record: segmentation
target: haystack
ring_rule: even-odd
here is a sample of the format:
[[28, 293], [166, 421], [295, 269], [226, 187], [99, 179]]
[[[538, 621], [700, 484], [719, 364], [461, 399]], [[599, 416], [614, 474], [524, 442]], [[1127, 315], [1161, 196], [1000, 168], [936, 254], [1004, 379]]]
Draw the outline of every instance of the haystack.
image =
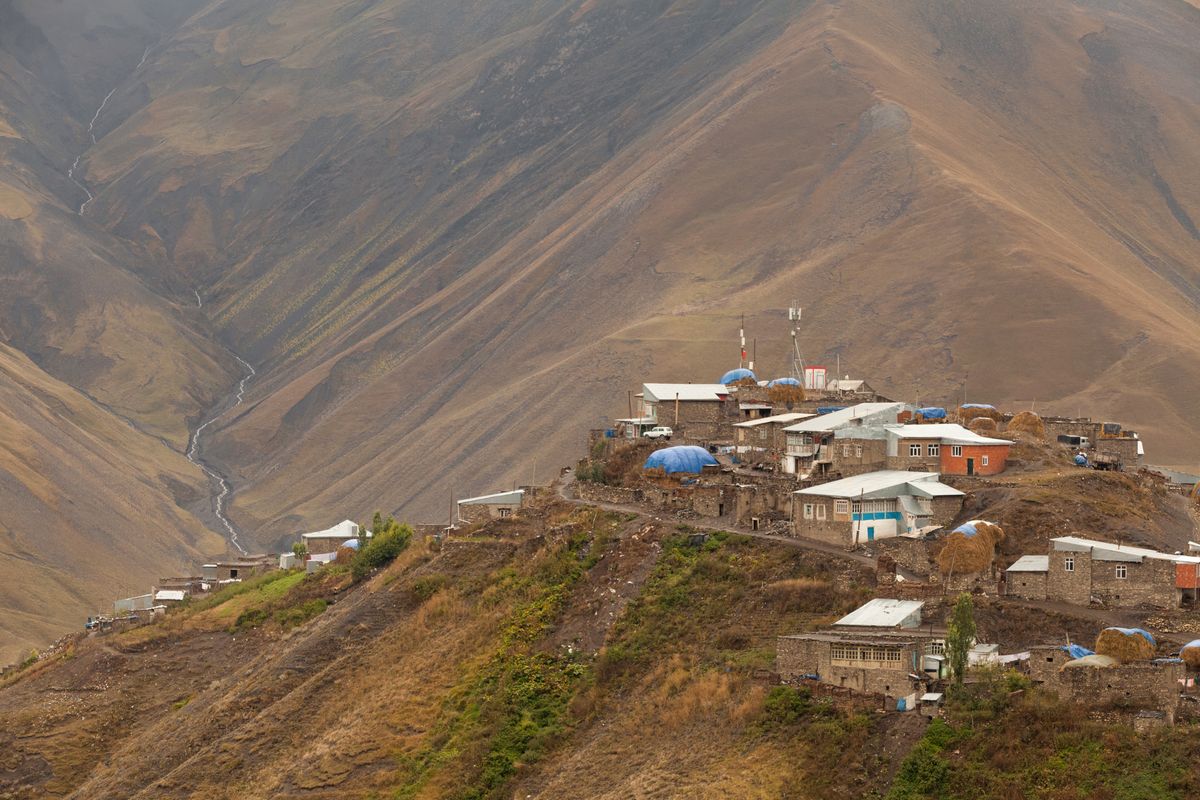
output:
[[1185, 663], [1192, 669], [1200, 669], [1200, 639], [1190, 642], [1181, 649], [1180, 656]]
[[982, 417], [986, 417], [998, 422], [1003, 418], [1002, 414], [995, 408], [990, 406], [971, 405], [967, 406], [960, 406], [957, 411], [958, 416], [963, 423]]
[[357, 552], [358, 551], [354, 548], [344, 545], [337, 548], [335, 556], [335, 563], [342, 565], [350, 564]]
[[969, 430], [979, 433], [997, 432], [997, 422], [989, 417], [977, 417], [969, 422], [968, 426]]
[[975, 520], [958, 527], [947, 536], [944, 545], [936, 557], [939, 570], [942, 575], [964, 575], [982, 572], [990, 567], [994, 558], [997, 545], [1003, 540], [1005, 535], [1002, 529], [993, 523], [981, 520]]
[[1023, 433], [1041, 439], [1045, 439], [1045, 426], [1040, 416], [1030, 411], [1023, 411], [1016, 414], [1008, 424], [1007, 431], [1015, 433]]
[[1148, 660], [1153, 657], [1155, 650], [1155, 642], [1153, 636], [1142, 629], [1110, 627], [1101, 631], [1096, 642], [1095, 650], [1098, 655], [1106, 655], [1122, 662], [1141, 661]]

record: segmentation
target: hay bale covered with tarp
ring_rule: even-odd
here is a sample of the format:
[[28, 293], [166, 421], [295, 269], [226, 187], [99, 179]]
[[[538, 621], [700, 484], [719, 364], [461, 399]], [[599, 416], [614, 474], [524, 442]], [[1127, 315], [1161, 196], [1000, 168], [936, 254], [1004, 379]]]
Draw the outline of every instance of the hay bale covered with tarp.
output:
[[1196, 639], [1183, 646], [1180, 652], [1180, 656], [1184, 663], [1193, 669], [1200, 669], [1200, 639]]
[[945, 543], [936, 558], [940, 573], [945, 576], [978, 573], [987, 570], [991, 565], [995, 556], [997, 546], [1004, 538], [1005, 534], [998, 525], [984, 520], [973, 520], [958, 527], [946, 537]]
[[1041, 439], [1045, 439], [1045, 425], [1040, 416], [1030, 411], [1022, 411], [1015, 415], [1008, 424], [1007, 430], [1012, 433], [1020, 433]]
[[1121, 662], [1144, 661], [1153, 657], [1156, 645], [1154, 638], [1149, 632], [1138, 628], [1109, 627], [1102, 630], [1097, 639], [1095, 649], [1096, 654], [1112, 657]]
[[965, 423], [977, 418], [986, 417], [998, 422], [1002, 420], [1003, 416], [995, 406], [988, 404], [968, 403], [959, 406], [957, 413], [961, 421]]

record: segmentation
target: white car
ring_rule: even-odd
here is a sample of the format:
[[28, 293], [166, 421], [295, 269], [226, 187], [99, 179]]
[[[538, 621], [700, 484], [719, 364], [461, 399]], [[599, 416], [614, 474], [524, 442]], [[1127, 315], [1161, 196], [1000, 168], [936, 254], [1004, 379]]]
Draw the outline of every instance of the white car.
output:
[[660, 426], [651, 429], [643, 434], [643, 438], [658, 439], [670, 439], [674, 433], [670, 427]]

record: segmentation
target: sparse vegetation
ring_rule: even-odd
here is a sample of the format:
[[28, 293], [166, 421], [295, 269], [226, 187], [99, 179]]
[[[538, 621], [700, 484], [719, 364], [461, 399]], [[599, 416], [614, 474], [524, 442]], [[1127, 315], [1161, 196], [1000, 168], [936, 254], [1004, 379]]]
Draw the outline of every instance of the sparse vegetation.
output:
[[385, 521], [379, 520], [377, 515], [378, 529], [372, 531], [372, 536], [365, 545], [361, 544], [357, 553], [353, 556], [350, 566], [351, 573], [355, 581], [361, 581], [373, 571], [390, 563], [406, 549], [413, 535], [412, 527], [398, 523], [390, 517]]

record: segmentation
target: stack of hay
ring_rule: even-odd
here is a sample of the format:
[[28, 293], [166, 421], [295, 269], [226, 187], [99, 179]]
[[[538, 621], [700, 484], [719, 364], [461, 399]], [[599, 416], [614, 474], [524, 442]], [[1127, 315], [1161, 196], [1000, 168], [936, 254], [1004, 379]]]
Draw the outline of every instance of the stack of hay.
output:
[[969, 422], [968, 426], [969, 430], [979, 433], [993, 432], [997, 432], [997, 423], [989, 417], [977, 417]]
[[982, 417], [986, 417], [998, 422], [1003, 418], [1000, 412], [993, 406], [981, 404], [969, 404], [958, 407], [957, 414], [961, 422], [966, 423], [972, 420]]
[[1122, 663], [1149, 660], [1154, 656], [1156, 643], [1152, 635], [1145, 630], [1134, 628], [1109, 627], [1101, 631], [1097, 639], [1095, 650], [1097, 654], [1111, 657]]
[[1190, 642], [1181, 649], [1180, 654], [1181, 659], [1192, 669], [1200, 669], [1200, 639]]
[[1045, 426], [1040, 416], [1030, 411], [1022, 411], [1015, 415], [1006, 427], [1009, 432], [1026, 434], [1039, 439], [1045, 439]]
[[959, 526], [947, 536], [945, 543], [935, 559], [942, 575], [963, 575], [982, 572], [990, 567], [994, 559], [997, 545], [1004, 539], [1004, 532], [998, 525], [982, 520], [975, 520]]

